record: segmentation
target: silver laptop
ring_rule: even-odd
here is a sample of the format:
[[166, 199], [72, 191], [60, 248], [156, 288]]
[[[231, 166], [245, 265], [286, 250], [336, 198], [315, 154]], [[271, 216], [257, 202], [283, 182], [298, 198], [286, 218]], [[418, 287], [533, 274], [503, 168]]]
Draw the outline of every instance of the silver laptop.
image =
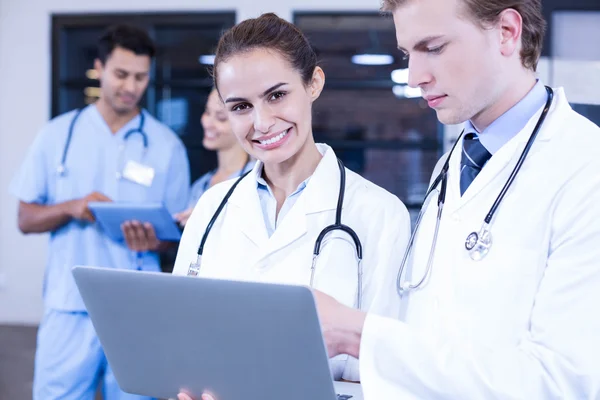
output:
[[336, 386], [332, 379], [312, 292], [307, 287], [196, 278], [158, 273], [78, 266], [73, 269], [73, 275], [98, 336], [119, 385], [126, 392], [160, 398], [176, 398], [177, 393], [183, 390], [198, 398], [205, 391], [214, 394], [218, 400], [252, 400], [256, 399], [301, 400], [361, 400], [360, 385], [342, 384]]

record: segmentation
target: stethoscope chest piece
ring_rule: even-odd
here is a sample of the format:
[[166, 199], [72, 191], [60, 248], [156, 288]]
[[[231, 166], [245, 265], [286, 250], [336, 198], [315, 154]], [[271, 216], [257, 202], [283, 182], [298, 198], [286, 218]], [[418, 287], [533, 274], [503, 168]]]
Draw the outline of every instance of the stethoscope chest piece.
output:
[[57, 172], [60, 177], [64, 177], [66, 174], [66, 169], [64, 165], [62, 164], [60, 164], [57, 168]]
[[475, 245], [478, 240], [478, 234], [475, 232], [471, 232], [467, 237], [465, 244], [466, 249], [469, 251], [473, 249]]
[[197, 254], [196, 260], [190, 263], [188, 270], [187, 276], [198, 276], [200, 272], [201, 266], [201, 256]]
[[469, 254], [472, 260], [476, 261], [480, 261], [488, 254], [492, 244], [492, 238], [490, 230], [488, 224], [484, 224], [479, 232], [471, 232], [467, 237], [465, 241], [465, 247]]

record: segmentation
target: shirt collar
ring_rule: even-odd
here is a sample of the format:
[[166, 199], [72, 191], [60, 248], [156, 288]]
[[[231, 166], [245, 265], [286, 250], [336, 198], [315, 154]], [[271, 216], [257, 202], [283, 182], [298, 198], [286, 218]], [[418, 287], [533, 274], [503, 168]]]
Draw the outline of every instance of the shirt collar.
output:
[[[257, 161], [253, 173], [257, 174], [256, 175], [257, 186], [259, 190], [266, 190], [273, 195], [270, 188], [267, 183], [263, 177], [263, 169], [264, 165], [261, 161]], [[306, 187], [312, 175], [304, 181], [299, 184], [297, 188], [289, 197], [293, 196], [303, 191]], [[330, 148], [326, 145], [318, 143], [316, 145], [318, 150], [324, 158]]]
[[472, 133], [478, 135], [482, 145], [493, 155], [505, 144], [515, 136], [526, 126], [528, 122], [546, 102], [547, 98], [547, 93], [544, 85], [539, 79], [532, 90], [518, 103], [497, 119], [481, 133], [477, 131], [470, 121], [465, 122], [465, 134]]
[[[273, 194], [265, 179], [263, 178], [262, 173], [264, 164], [260, 163], [260, 164], [256, 169], [256, 176], [257, 186], [259, 190], [264, 190], [268, 191], [272, 196]], [[297, 188], [289, 197], [293, 196], [303, 191], [306, 187], [310, 179], [310, 175], [308, 178], [299, 184]]]

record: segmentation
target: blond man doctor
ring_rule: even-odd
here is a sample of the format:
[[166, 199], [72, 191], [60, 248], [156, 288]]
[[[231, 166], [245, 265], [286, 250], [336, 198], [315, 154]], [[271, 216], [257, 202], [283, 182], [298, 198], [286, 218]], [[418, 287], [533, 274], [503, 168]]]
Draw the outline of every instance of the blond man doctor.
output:
[[[446, 195], [430, 269], [427, 265], [434, 239], [438, 208], [437, 192], [423, 209], [424, 214], [402, 282], [407, 279], [414, 286], [425, 276], [424, 283], [414, 290], [404, 290], [402, 297], [408, 301], [407, 317], [401, 321], [349, 309], [325, 294], [317, 293], [324, 332], [331, 355], [344, 352], [359, 358], [364, 399], [600, 399], [600, 320], [593, 308], [600, 303], [600, 129], [570, 108], [564, 89], [547, 90], [534, 73], [540, 54], [544, 29], [540, 0], [384, 0], [384, 8], [393, 14], [399, 48], [409, 57], [410, 86], [419, 87], [442, 123], [466, 123], [465, 131], [450, 156], [447, 166]], [[539, 129], [525, 158], [487, 227], [482, 223], [518, 164], [539, 122]], [[480, 243], [472, 232], [479, 233]]]

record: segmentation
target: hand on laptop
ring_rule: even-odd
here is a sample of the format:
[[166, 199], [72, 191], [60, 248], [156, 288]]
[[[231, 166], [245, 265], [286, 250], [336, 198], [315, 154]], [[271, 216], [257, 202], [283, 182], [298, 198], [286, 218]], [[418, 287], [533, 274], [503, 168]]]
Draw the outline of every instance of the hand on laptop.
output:
[[317, 290], [313, 290], [322, 327], [323, 334], [330, 358], [342, 354], [347, 354], [359, 359], [360, 342], [366, 314], [362, 311], [345, 306], [332, 297]]
[[142, 224], [140, 221], [126, 221], [121, 227], [123, 233], [128, 247], [131, 250], [140, 252], [149, 251], [157, 251], [162, 243], [157, 239], [154, 228], [151, 224], [147, 223]]
[[[194, 400], [193, 398], [186, 394], [182, 392], [180, 392], [177, 397], [178, 400]], [[204, 394], [201, 396], [201, 400], [216, 400], [215, 398], [207, 394]]]

